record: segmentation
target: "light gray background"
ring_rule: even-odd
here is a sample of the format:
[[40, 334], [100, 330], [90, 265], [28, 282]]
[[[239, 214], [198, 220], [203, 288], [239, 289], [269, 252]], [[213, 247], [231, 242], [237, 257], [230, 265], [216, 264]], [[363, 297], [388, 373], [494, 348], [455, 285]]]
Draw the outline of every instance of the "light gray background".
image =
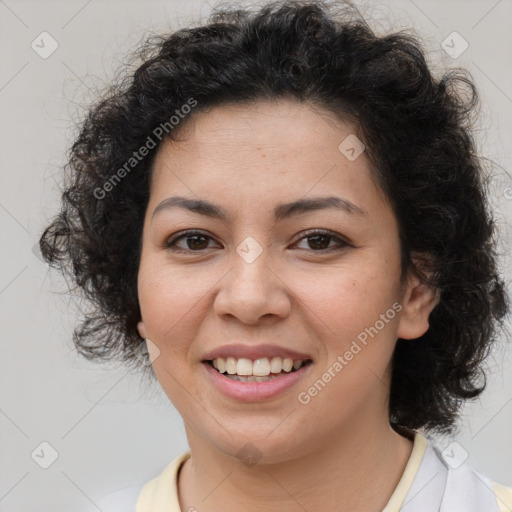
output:
[[[59, 209], [60, 169], [74, 134], [73, 122], [80, 114], [79, 105], [92, 100], [147, 31], [168, 31], [207, 16], [211, 9], [207, 2], [149, 1], [0, 1], [0, 44], [1, 172], [0, 205], [1, 245], [0, 284], [0, 326], [2, 350], [0, 361], [0, 511], [96, 511], [101, 497], [123, 486], [142, 483], [156, 476], [171, 459], [187, 448], [182, 421], [160, 388], [144, 393], [137, 378], [121, 367], [100, 367], [76, 356], [70, 339], [77, 314], [61, 277], [42, 263], [33, 248], [43, 226]], [[382, 2], [356, 2], [365, 14], [375, 18], [378, 31], [411, 27], [422, 35], [434, 66], [464, 66], [470, 70], [481, 93], [482, 105], [479, 152], [496, 161], [502, 174], [495, 180], [493, 202], [504, 241], [501, 251], [511, 253], [512, 183], [504, 171], [511, 168], [512, 115], [512, 0], [446, 1], [407, 0]], [[512, 355], [509, 342], [503, 340], [488, 363], [493, 375], [481, 400], [465, 407], [462, 434], [455, 439], [468, 453], [471, 466], [495, 480], [512, 486]], [[455, 60], [441, 49], [442, 41], [455, 30], [469, 43], [469, 48]], [[45, 440], [59, 453], [56, 462], [44, 471], [31, 457], [31, 453]], [[30, 46], [43, 30], [49, 32], [60, 47], [44, 60]], [[510, 257], [502, 260], [510, 282]], [[452, 439], [439, 440], [445, 447]]]

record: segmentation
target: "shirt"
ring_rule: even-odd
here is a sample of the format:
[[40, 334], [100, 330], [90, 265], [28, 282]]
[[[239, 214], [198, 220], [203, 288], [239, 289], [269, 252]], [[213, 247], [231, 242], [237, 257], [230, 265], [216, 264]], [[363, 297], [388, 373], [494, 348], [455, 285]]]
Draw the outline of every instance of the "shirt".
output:
[[[458, 458], [457, 450], [448, 448], [441, 452], [431, 439], [414, 430], [413, 448], [401, 478], [387, 504], [382, 512], [512, 512], [512, 488], [492, 481], [469, 467], [467, 463]], [[179, 506], [178, 493], [178, 475], [180, 467], [190, 456], [190, 451], [186, 451], [172, 460], [158, 476], [140, 487], [133, 486], [120, 492], [109, 495], [109, 500], [102, 502], [101, 507], [104, 512], [126, 512], [130, 510], [137, 512], [182, 512]]]

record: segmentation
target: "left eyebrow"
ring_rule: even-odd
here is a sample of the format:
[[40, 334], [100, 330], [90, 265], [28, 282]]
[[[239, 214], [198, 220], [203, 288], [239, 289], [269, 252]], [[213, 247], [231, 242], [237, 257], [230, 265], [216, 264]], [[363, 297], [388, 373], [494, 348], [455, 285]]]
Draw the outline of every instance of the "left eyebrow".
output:
[[292, 202], [279, 205], [274, 209], [274, 214], [276, 221], [282, 220], [293, 215], [301, 214], [316, 210], [330, 208], [338, 209], [350, 214], [361, 216], [365, 216], [366, 212], [358, 206], [343, 198], [335, 196], [329, 196], [327, 197], [323, 197], [297, 200]]
[[[368, 213], [358, 206], [343, 198], [335, 196], [301, 199], [292, 202], [280, 204], [273, 209], [275, 220], [278, 221], [288, 218], [294, 215], [298, 215], [317, 210], [331, 208], [341, 210], [347, 213], [359, 216], [364, 216]], [[230, 221], [230, 215], [221, 207], [205, 200], [197, 199], [192, 199], [180, 196], [174, 196], [166, 199], [157, 205], [152, 214], [152, 218], [161, 211], [167, 209], [171, 209], [176, 207], [185, 209], [198, 214], [219, 219], [226, 222]]]

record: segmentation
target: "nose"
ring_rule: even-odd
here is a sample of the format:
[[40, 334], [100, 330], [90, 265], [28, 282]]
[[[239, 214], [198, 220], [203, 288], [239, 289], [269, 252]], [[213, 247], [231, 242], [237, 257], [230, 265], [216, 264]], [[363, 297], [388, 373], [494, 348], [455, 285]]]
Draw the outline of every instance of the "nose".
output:
[[214, 311], [217, 315], [234, 317], [246, 324], [257, 324], [264, 317], [286, 318], [289, 314], [291, 309], [291, 300], [288, 288], [276, 271], [272, 269], [268, 258], [264, 251], [255, 261], [250, 262], [246, 261], [237, 254], [234, 254], [231, 269], [224, 277], [220, 284], [220, 288], [214, 300]]

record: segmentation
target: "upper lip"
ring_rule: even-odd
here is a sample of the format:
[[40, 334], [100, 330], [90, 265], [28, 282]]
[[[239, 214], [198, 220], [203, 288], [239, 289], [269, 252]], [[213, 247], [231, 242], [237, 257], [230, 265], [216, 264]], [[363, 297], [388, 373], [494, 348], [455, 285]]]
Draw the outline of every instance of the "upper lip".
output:
[[253, 360], [259, 359], [276, 357], [289, 358], [293, 360], [307, 360], [312, 358], [309, 355], [292, 350], [288, 348], [267, 344], [253, 345], [233, 344], [218, 347], [205, 354], [202, 360], [210, 361], [220, 357], [226, 358], [229, 357], [233, 357], [237, 359], [241, 358], [245, 358]]

